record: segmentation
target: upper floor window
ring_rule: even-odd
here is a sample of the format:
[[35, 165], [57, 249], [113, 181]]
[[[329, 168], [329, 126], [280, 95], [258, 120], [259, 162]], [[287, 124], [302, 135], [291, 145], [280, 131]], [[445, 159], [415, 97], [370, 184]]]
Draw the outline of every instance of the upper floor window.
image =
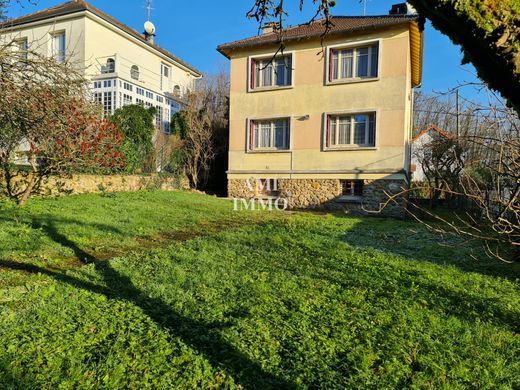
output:
[[123, 83], [123, 88], [129, 91], [133, 91], [133, 85], [126, 82]]
[[162, 64], [162, 75], [167, 78], [169, 77], [170, 73], [170, 67], [166, 66], [167, 65]]
[[145, 94], [145, 90], [143, 88], [137, 87], [136, 89], [136, 93], [139, 95], [144, 96]]
[[327, 115], [326, 142], [327, 147], [333, 148], [336, 147], [371, 147], [375, 146], [375, 113], [368, 113], [365, 114]]
[[28, 59], [28, 53], [29, 47], [27, 38], [23, 38], [16, 41], [16, 46], [20, 60], [24, 61]]
[[292, 75], [293, 71], [292, 64], [292, 54], [274, 58], [270, 57], [261, 59], [255, 58], [251, 59], [250, 80], [251, 82], [250, 89], [271, 88], [283, 87], [292, 85]]
[[132, 79], [137, 80], [139, 80], [140, 75], [140, 71], [138, 66], [137, 65], [133, 65], [131, 68], [131, 75]]
[[260, 120], [251, 120], [250, 125], [250, 139], [249, 150], [289, 150], [290, 122], [289, 118], [280, 118], [282, 119]]
[[52, 53], [53, 57], [57, 62], [61, 63], [65, 62], [66, 58], [66, 36], [65, 32], [60, 32], [52, 35]]
[[330, 49], [329, 54], [329, 82], [340, 81], [346, 81], [360, 79], [378, 78], [379, 44], [371, 44], [373, 45], [351, 48], [352, 47], [334, 49]]
[[101, 67], [101, 73], [103, 74], [114, 73], [115, 71], [115, 60], [112, 58], [107, 59], [107, 60], [105, 65]]

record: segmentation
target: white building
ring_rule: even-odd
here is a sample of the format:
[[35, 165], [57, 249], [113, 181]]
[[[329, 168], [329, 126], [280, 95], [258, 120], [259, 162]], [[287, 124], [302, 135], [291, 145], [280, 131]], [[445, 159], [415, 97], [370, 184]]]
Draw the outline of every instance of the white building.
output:
[[92, 98], [103, 106], [105, 114], [112, 114], [115, 109], [132, 104], [141, 104], [147, 107], [156, 107], [158, 112], [156, 120], [157, 129], [169, 134], [171, 114], [179, 109], [178, 99], [189, 90], [193, 88], [195, 80], [202, 77], [201, 72], [153, 42], [155, 27], [148, 23], [146, 28], [149, 33], [141, 33], [119, 22], [102, 11], [82, 0], [74, 0], [35, 13], [11, 20], [0, 25], [2, 42], [15, 40], [19, 47], [46, 55], [53, 56], [59, 61], [66, 62], [84, 72], [87, 79], [91, 81]]

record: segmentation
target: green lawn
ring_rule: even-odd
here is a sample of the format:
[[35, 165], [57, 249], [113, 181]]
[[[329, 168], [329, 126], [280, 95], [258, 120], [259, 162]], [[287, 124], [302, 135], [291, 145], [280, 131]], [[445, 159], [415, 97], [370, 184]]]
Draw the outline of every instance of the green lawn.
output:
[[143, 192], [130, 194], [75, 196], [57, 199], [33, 199], [23, 211], [1, 203], [0, 222], [0, 388], [33, 389], [306, 388], [383, 388], [505, 389], [520, 388], [520, 266], [479, 258], [479, 248], [450, 236], [436, 237], [416, 223], [390, 220], [353, 218], [336, 214], [302, 213], [233, 212], [231, 202], [203, 195], [178, 192]]

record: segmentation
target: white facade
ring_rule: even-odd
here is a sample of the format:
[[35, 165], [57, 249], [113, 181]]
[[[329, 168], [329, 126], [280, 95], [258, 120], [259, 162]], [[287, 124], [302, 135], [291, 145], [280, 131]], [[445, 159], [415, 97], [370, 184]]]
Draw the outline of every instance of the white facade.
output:
[[111, 114], [118, 108], [132, 104], [141, 104], [147, 107], [156, 107], [158, 112], [156, 122], [158, 130], [168, 133], [171, 115], [180, 108], [177, 99], [194, 87], [195, 80], [202, 77], [201, 73], [172, 54], [149, 41], [142, 34], [123, 25], [101, 11], [82, 1], [73, 1], [45, 10], [45, 11], [10, 21], [2, 27], [1, 42], [7, 42], [15, 40], [19, 46], [44, 55], [54, 56], [58, 60], [64, 60], [84, 73], [91, 86], [92, 98], [103, 107], [105, 114]]

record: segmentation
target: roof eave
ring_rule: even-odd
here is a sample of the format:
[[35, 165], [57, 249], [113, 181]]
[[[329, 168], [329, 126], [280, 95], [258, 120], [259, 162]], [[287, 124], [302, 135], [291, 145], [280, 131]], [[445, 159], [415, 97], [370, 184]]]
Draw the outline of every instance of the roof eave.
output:
[[[228, 44], [224, 44], [217, 47], [217, 51], [224, 55], [229, 59], [231, 57], [230, 53], [239, 50], [266, 47], [280, 44], [281, 42], [272, 41], [268, 42], [249, 43], [245, 42], [234, 45]], [[325, 37], [330, 37], [345, 36], [361, 32], [379, 30], [391, 27], [395, 27], [410, 24], [415, 21], [411, 19], [409, 20], [403, 20], [399, 22], [381, 26], [364, 26], [359, 28], [339, 31], [329, 32]], [[321, 34], [314, 34], [306, 36], [285, 38], [283, 43], [291, 42], [295, 42], [320, 38], [324, 35], [320, 33]]]

